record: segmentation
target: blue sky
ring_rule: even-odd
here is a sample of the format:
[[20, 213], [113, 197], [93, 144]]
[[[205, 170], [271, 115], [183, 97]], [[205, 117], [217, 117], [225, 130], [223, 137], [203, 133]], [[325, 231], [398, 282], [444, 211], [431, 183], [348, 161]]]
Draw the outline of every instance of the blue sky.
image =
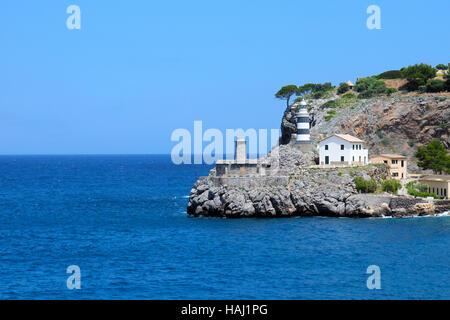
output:
[[[260, 1], [246, 0], [210, 1], [107, 1], [75, 0], [67, 1], [41, 0], [37, 1], [7, 0], [0, 3], [0, 154], [88, 154], [169, 153], [175, 143], [170, 141], [171, 132], [177, 128], [193, 129], [193, 120], [202, 120], [205, 128], [279, 128], [285, 102], [274, 99], [274, 93], [283, 85], [330, 81], [334, 84], [421, 62], [434, 65], [449, 62], [450, 42], [450, 0], [421, 1], [417, 0], [394, 1], [382, 0]], [[73, 3], [81, 8], [81, 30], [67, 30], [66, 25], [66, 8]], [[367, 8], [371, 3], [381, 7], [381, 30], [370, 30], [366, 28]]]

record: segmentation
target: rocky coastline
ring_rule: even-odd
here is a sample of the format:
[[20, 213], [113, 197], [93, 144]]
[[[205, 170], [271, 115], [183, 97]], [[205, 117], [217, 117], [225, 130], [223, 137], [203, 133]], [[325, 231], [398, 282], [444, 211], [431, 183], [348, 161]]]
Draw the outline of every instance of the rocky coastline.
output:
[[[450, 200], [434, 200], [408, 196], [399, 196], [386, 193], [368, 194], [360, 194], [356, 189], [353, 178], [360, 176], [366, 179], [373, 179], [379, 183], [388, 177], [388, 169], [383, 165], [369, 165], [357, 167], [337, 168], [315, 168], [313, 164], [317, 155], [314, 151], [302, 152], [292, 143], [292, 136], [295, 132], [295, 108], [287, 108], [282, 117], [280, 143], [264, 159], [277, 169], [277, 173], [269, 176], [245, 175], [216, 176], [215, 169], [211, 170], [209, 177], [200, 177], [191, 190], [187, 210], [188, 215], [196, 217], [203, 216], [236, 218], [249, 217], [284, 217], [301, 216], [356, 217], [362, 218], [375, 217], [399, 217], [433, 215], [450, 210]], [[365, 100], [346, 109], [342, 107], [335, 118], [325, 122], [326, 109], [321, 106], [329, 100], [314, 100], [310, 107], [311, 121], [311, 139], [316, 143], [325, 135], [337, 132], [344, 132], [361, 136], [371, 143], [376, 152], [392, 152], [393, 147], [408, 155], [413, 153], [412, 142], [420, 144], [435, 138], [440, 139], [446, 146], [450, 144], [448, 128], [438, 125], [449, 118], [449, 100], [433, 97], [399, 97]], [[421, 135], [414, 134], [421, 131]]]
[[200, 178], [192, 188], [187, 209], [188, 214], [196, 217], [201, 216], [234, 218], [255, 217], [290, 217], [297, 216], [308, 217], [317, 216], [367, 218], [372, 217], [399, 217], [431, 215], [450, 210], [450, 200], [428, 200], [421, 198], [405, 197], [386, 194], [359, 194], [355, 188], [352, 177], [356, 175], [378, 179], [382, 178], [386, 173], [384, 166], [368, 166], [357, 170], [340, 169], [320, 170], [303, 169], [298, 171], [296, 175], [271, 177], [227, 178], [223, 179], [212, 176]]

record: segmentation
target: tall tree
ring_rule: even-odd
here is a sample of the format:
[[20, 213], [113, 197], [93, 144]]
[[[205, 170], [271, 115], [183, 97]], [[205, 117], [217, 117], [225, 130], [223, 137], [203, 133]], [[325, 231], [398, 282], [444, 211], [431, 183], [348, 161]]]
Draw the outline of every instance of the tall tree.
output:
[[441, 143], [439, 140], [434, 140], [424, 146], [419, 147], [415, 155], [418, 160], [418, 166], [424, 169], [431, 169], [435, 173], [443, 174], [443, 172], [450, 173], [450, 156], [447, 156], [447, 151], [445, 147]]
[[275, 97], [282, 100], [286, 100], [287, 106], [288, 109], [289, 107], [289, 102], [292, 95], [296, 95], [298, 92], [298, 87], [295, 85], [286, 85], [288, 86], [283, 86], [275, 95]]

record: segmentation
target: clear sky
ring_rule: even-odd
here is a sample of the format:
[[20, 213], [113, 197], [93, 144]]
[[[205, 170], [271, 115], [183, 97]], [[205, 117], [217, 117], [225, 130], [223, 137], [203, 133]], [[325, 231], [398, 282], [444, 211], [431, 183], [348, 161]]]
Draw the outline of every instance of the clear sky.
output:
[[[183, 1], [1, 0], [0, 8], [0, 154], [86, 154], [169, 153], [175, 143], [170, 141], [171, 132], [177, 128], [193, 129], [193, 120], [202, 120], [205, 128], [279, 128], [286, 102], [274, 99], [274, 93], [283, 85], [330, 81], [334, 84], [421, 62], [433, 65], [450, 62], [450, 0], [444, 0], [340, 0], [293, 1], [231, 0]], [[81, 7], [81, 30], [70, 30], [66, 28], [67, 8], [71, 3]], [[368, 30], [366, 8], [373, 3], [381, 8], [381, 30]]]

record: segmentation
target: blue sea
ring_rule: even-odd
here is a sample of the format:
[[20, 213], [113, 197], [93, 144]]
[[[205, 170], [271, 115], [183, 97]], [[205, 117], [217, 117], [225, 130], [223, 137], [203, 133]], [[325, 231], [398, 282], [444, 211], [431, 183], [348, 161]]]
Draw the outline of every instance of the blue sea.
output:
[[[449, 247], [450, 243], [450, 217], [438, 217], [391, 219], [308, 218], [250, 219], [191, 218], [186, 214], [189, 191], [198, 177], [207, 174], [211, 167], [204, 165], [173, 165], [168, 155], [104, 156], [0, 156], [0, 299], [450, 299]], [[66, 283], [68, 277], [67, 266], [78, 265], [81, 271], [81, 289], [68, 290]], [[368, 290], [366, 283], [369, 276], [366, 272], [369, 265], [380, 266], [381, 289]]]

